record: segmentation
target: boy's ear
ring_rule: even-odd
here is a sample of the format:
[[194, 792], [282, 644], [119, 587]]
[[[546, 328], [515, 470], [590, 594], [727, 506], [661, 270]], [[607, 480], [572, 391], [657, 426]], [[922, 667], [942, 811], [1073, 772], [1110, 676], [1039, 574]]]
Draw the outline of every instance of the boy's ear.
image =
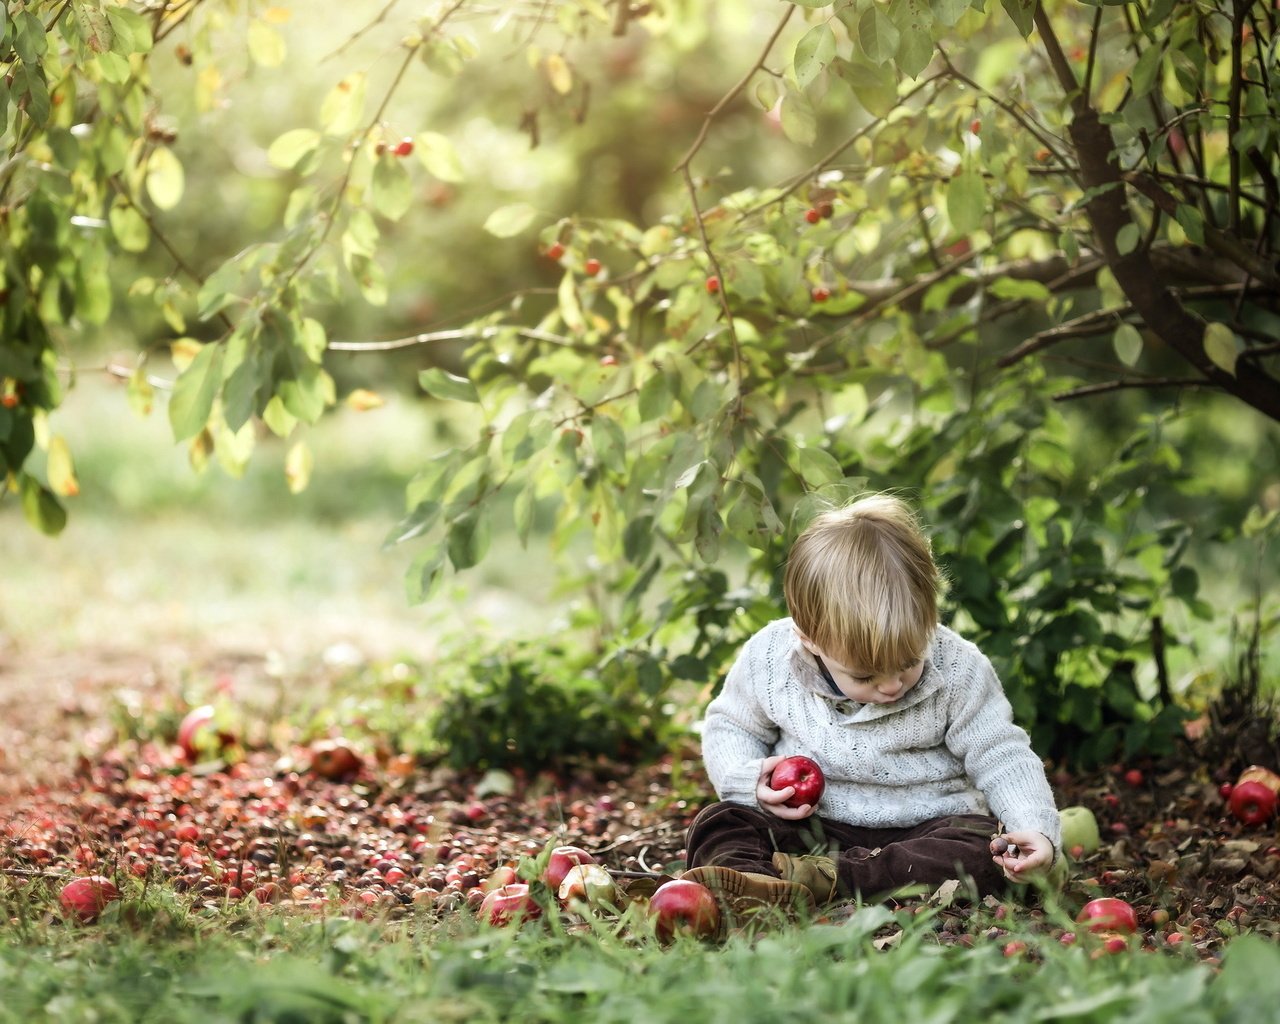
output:
[[802, 646], [811, 653], [814, 653], [813, 646], [814, 648], [813, 642], [797, 627], [793, 627], [793, 629]]

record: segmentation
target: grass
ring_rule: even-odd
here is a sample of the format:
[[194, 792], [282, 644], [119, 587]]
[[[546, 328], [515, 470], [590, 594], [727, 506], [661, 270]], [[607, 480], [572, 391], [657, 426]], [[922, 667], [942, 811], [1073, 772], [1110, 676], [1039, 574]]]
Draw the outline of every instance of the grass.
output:
[[1280, 948], [1246, 936], [1229, 945], [1220, 968], [1171, 951], [1095, 955], [1085, 943], [1068, 947], [1027, 931], [1028, 952], [1006, 958], [1001, 941], [979, 940], [973, 949], [933, 942], [933, 918], [866, 906], [844, 922], [732, 938], [720, 948], [682, 939], [670, 949], [659, 946], [636, 919], [566, 928], [542, 921], [517, 929], [488, 929], [461, 915], [447, 930], [424, 916], [406, 923], [259, 916], [246, 912], [206, 919], [152, 904], [147, 914], [111, 912], [95, 926], [64, 925], [56, 917], [15, 919], [0, 939], [0, 1021], [184, 1022], [188, 1021], [315, 1022], [395, 1021], [650, 1022], [854, 1021], [864, 1023], [1007, 1021], [1246, 1022], [1260, 1024], [1280, 1019]]

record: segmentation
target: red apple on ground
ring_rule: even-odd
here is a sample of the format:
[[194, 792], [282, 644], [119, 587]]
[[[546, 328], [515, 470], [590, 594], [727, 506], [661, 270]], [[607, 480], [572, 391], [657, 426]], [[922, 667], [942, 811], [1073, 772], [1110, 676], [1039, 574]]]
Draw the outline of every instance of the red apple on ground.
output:
[[1280, 797], [1280, 775], [1269, 769], [1258, 765], [1251, 765], [1244, 770], [1237, 780], [1237, 785], [1247, 782], [1258, 782], [1265, 786]]
[[1095, 933], [1110, 932], [1136, 933], [1138, 929], [1136, 914], [1133, 907], [1125, 901], [1114, 897], [1100, 897], [1086, 903], [1075, 920], [1080, 923], [1087, 923], [1090, 931]]
[[825, 778], [821, 768], [814, 760], [802, 755], [794, 755], [785, 758], [775, 766], [770, 778], [770, 788], [777, 790], [785, 789], [790, 786], [795, 788], [794, 794], [785, 801], [785, 805], [791, 807], [799, 807], [806, 804], [815, 806], [825, 790]]
[[557, 846], [552, 850], [542, 879], [552, 892], [558, 892], [566, 876], [575, 865], [596, 864], [596, 858], [587, 851], [571, 845]]
[[1234, 787], [1228, 801], [1229, 808], [1233, 816], [1244, 824], [1251, 827], [1262, 825], [1276, 813], [1277, 795], [1263, 783], [1251, 780], [1239, 783]]
[[712, 892], [704, 886], [691, 880], [675, 879], [662, 884], [654, 893], [649, 902], [649, 915], [654, 925], [655, 933], [661, 942], [668, 942], [678, 935], [687, 935], [699, 938], [711, 938], [718, 933], [720, 921], [720, 909]]
[[557, 897], [563, 905], [576, 901], [583, 901], [593, 906], [616, 904], [618, 892], [612, 876], [603, 866], [596, 863], [572, 865], [557, 891]]
[[103, 876], [95, 875], [73, 879], [63, 886], [59, 895], [59, 900], [64, 912], [69, 915], [73, 915], [84, 921], [93, 921], [109, 903], [120, 898], [119, 890], [111, 880]]
[[235, 736], [219, 730], [216, 723], [216, 712], [213, 705], [203, 705], [192, 709], [184, 716], [178, 728], [177, 742], [187, 759], [194, 762], [207, 758], [217, 753], [223, 748], [235, 742]]
[[315, 774], [327, 780], [338, 780], [347, 778], [358, 773], [363, 765], [363, 759], [345, 739], [338, 737], [314, 741], [310, 747], [310, 770]]
[[524, 883], [513, 883], [490, 891], [484, 897], [480, 905], [479, 915], [490, 924], [496, 926], [502, 926], [515, 922], [535, 919], [541, 915], [542, 908], [530, 894], [528, 885]]

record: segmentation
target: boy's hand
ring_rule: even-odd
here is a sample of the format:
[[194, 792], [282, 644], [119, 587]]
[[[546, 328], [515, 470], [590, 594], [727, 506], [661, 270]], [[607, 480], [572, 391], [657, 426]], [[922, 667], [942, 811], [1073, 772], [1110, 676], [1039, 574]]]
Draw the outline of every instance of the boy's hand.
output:
[[1039, 832], [1027, 830], [1005, 833], [992, 839], [991, 845], [992, 859], [1001, 869], [1007, 879], [1013, 882], [1023, 882], [1036, 873], [1046, 872], [1052, 865], [1054, 858], [1054, 847], [1050, 840]]
[[807, 803], [795, 808], [786, 806], [785, 801], [793, 796], [795, 788], [790, 786], [777, 790], [770, 788], [769, 780], [775, 766], [784, 759], [782, 755], [775, 755], [764, 759], [762, 763], [756, 791], [757, 802], [762, 809], [781, 818], [789, 820], [799, 820], [812, 815], [815, 810], [815, 806]]

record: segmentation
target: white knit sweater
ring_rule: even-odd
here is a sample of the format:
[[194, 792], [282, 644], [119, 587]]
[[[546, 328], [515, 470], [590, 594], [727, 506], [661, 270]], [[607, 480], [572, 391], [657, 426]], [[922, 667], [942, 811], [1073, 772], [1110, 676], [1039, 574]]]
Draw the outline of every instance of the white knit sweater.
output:
[[708, 706], [701, 736], [706, 769], [720, 799], [754, 806], [761, 761], [771, 754], [809, 756], [821, 766], [828, 782], [816, 814], [866, 828], [906, 827], [949, 814], [993, 813], [1009, 832], [1027, 828], [1044, 834], [1060, 849], [1060, 821], [1042, 763], [1032, 750], [1027, 733], [1012, 722], [1012, 710], [989, 660], [973, 644], [940, 625], [927, 651], [921, 679], [901, 700], [889, 705], [862, 704], [832, 693], [811, 655], [800, 645], [790, 617], [771, 622], [748, 640], [729, 672], [722, 691]]

